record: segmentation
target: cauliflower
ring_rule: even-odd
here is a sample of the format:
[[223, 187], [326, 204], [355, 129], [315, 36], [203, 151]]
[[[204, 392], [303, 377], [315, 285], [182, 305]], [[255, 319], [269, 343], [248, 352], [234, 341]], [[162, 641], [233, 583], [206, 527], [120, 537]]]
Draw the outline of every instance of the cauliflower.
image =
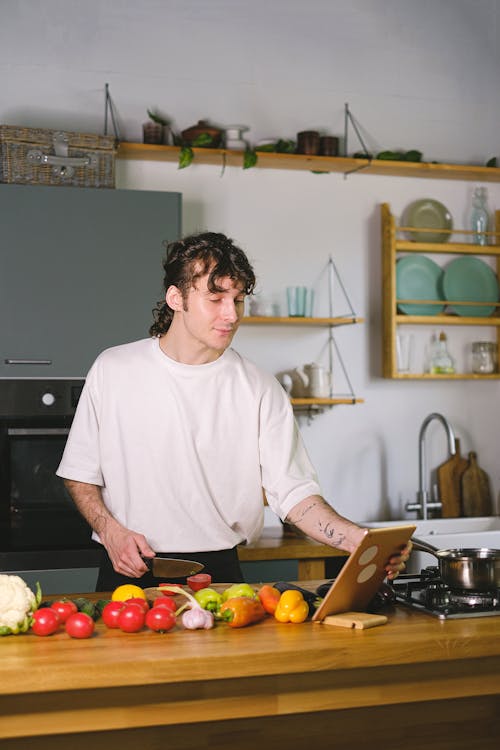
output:
[[41, 591], [38, 582], [36, 596], [20, 576], [0, 574], [0, 636], [5, 635], [23, 633], [27, 631], [31, 625], [33, 612], [38, 608], [41, 598]]

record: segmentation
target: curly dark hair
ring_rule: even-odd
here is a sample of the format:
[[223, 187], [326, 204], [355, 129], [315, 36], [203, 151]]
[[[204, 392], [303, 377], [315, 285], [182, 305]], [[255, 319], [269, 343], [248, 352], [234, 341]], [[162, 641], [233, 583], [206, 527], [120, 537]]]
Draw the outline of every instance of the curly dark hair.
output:
[[[209, 272], [207, 285], [211, 292], [221, 291], [216, 281], [228, 277], [242, 285], [245, 294], [252, 294], [256, 281], [253, 269], [244, 252], [222, 233], [206, 232], [189, 236], [169, 244], [163, 266], [165, 272], [163, 284], [165, 293], [172, 284], [181, 291], [184, 301], [196, 280]], [[166, 333], [172, 321], [174, 312], [164, 300], [158, 302], [152, 312], [154, 321], [149, 330], [150, 336], [159, 336]]]

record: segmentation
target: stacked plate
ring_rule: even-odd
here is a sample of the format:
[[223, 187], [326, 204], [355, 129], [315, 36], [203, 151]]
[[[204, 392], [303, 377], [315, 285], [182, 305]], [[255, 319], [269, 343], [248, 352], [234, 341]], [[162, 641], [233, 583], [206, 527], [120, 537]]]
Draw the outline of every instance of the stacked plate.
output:
[[[479, 317], [486, 317], [494, 313], [500, 294], [499, 281], [491, 267], [475, 256], [462, 256], [450, 262], [444, 270], [437, 264], [425, 256], [407, 256], [398, 260], [396, 266], [396, 294], [398, 299], [422, 300], [422, 304], [410, 303], [398, 303], [399, 312], [411, 315], [436, 315], [442, 312], [448, 302], [450, 311], [460, 316]], [[469, 303], [460, 306], [459, 302]]]
[[[399, 259], [396, 264], [396, 295], [398, 299], [426, 300], [421, 304], [398, 304], [399, 311], [405, 314], [414, 315], [436, 315], [444, 311], [444, 304], [438, 304], [443, 298], [443, 269], [433, 261], [425, 256], [415, 255], [410, 255]], [[428, 303], [436, 299], [435, 305]]]
[[447, 231], [414, 231], [408, 232], [408, 238], [413, 241], [423, 243], [441, 243], [446, 242], [450, 239], [453, 222], [451, 214], [446, 207], [438, 201], [427, 198], [412, 202], [404, 211], [402, 220], [403, 226], [424, 230], [449, 230]]
[[450, 305], [450, 310], [460, 316], [486, 317], [492, 314], [496, 308], [495, 304], [490, 305], [486, 303], [496, 303], [499, 299], [499, 285], [497, 277], [491, 267], [475, 256], [462, 256], [448, 263], [443, 276], [443, 290], [445, 299], [454, 302], [479, 302], [483, 305], [460, 305], [454, 304]]

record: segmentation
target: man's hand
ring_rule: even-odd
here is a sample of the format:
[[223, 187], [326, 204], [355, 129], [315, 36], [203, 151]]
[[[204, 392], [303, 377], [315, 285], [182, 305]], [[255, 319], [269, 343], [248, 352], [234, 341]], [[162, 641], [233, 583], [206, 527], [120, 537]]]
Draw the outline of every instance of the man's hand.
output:
[[142, 576], [148, 569], [141, 556], [150, 557], [155, 557], [155, 552], [149, 545], [144, 535], [127, 529], [116, 522], [112, 523], [107, 523], [105, 533], [101, 535], [101, 540], [107, 551], [115, 571], [121, 574], [129, 577], [138, 578]]
[[403, 548], [399, 554], [395, 555], [390, 558], [386, 567], [387, 575], [389, 579], [393, 580], [406, 568], [406, 563], [410, 556], [412, 548], [412, 542], [408, 541], [407, 545]]
[[104, 504], [100, 486], [66, 479], [65, 484], [79, 511], [98, 535], [100, 540], [106, 549], [116, 572], [129, 577], [137, 578], [143, 575], [148, 569], [141, 557], [154, 557], [155, 553], [149, 545], [144, 535], [133, 531], [126, 528], [115, 519]]

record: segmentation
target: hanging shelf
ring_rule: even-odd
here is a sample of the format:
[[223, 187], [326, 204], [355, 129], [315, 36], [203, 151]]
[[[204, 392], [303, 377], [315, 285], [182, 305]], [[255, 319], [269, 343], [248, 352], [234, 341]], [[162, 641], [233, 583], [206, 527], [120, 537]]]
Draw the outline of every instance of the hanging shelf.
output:
[[[470, 181], [487, 182], [500, 182], [500, 168], [482, 166], [416, 162], [403, 162], [343, 157], [312, 156], [297, 154], [258, 152], [258, 159], [255, 168], [340, 173], [345, 175], [356, 174]], [[125, 160], [162, 161], [178, 162], [181, 148], [174, 146], [154, 145], [124, 142], [119, 142], [117, 158]], [[194, 157], [193, 164], [204, 164], [222, 167], [226, 166], [243, 167], [243, 152], [225, 149], [193, 148]]]

